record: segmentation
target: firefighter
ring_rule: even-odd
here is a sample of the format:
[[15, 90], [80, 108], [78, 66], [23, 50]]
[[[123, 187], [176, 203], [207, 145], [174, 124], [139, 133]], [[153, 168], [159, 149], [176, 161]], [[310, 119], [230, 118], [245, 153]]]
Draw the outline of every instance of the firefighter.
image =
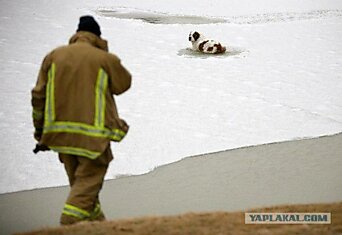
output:
[[131, 85], [131, 75], [121, 63], [117, 56], [108, 52], [107, 41], [101, 38], [100, 27], [92, 16], [81, 16], [77, 31], [69, 40], [69, 45], [59, 47], [50, 52], [43, 60], [36, 85], [32, 91], [33, 121], [35, 129], [34, 138], [39, 142], [35, 151], [50, 149], [58, 153], [60, 160], [64, 165], [70, 184], [70, 192], [64, 206], [60, 220], [61, 225], [73, 224], [81, 221], [104, 220], [105, 218], [100, 206], [99, 195], [107, 169], [113, 157], [110, 146], [110, 141], [120, 142], [127, 133], [129, 128], [126, 122], [119, 117], [117, 109], [113, 95], [120, 95], [129, 89]]

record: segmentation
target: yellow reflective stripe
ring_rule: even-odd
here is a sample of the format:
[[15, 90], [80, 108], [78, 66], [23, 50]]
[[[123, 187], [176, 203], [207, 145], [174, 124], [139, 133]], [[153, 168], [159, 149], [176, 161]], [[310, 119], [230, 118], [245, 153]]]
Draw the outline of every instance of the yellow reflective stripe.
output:
[[55, 74], [56, 70], [55, 67], [56, 67], [54, 63], [52, 63], [51, 67], [48, 72], [48, 79], [46, 93], [45, 112], [44, 119], [45, 117], [45, 123], [50, 123], [54, 121], [55, 119], [55, 107], [54, 86]]
[[59, 153], [69, 154], [74, 155], [86, 157], [92, 159], [96, 159], [102, 153], [98, 152], [92, 151], [86, 149], [73, 147], [65, 146], [49, 146], [50, 149]]
[[42, 119], [44, 115], [43, 116], [43, 111], [39, 111], [35, 109], [33, 109], [32, 114], [33, 119], [36, 120], [41, 120]]
[[53, 132], [60, 132], [73, 133], [85, 135], [93, 137], [97, 137], [108, 138], [115, 141], [120, 141], [125, 137], [126, 133], [118, 129], [108, 130], [110, 129], [97, 127], [94, 126], [82, 123], [74, 122], [54, 122], [49, 125], [44, 127], [44, 131], [43, 133], [45, 134]]
[[64, 208], [62, 213], [66, 215], [72, 216], [83, 220], [90, 218], [90, 213], [82, 209], [69, 204], [65, 204]]
[[105, 121], [105, 117], [106, 97], [106, 93], [108, 82], [108, 76], [105, 71], [101, 68], [99, 71], [96, 84], [95, 93], [95, 112], [94, 125], [100, 127], [104, 127]]
[[68, 133], [72, 133], [85, 135], [93, 137], [108, 138], [111, 140], [119, 142], [123, 139], [126, 134], [123, 130], [116, 129], [111, 130], [105, 127], [105, 120], [106, 98], [106, 92], [108, 84], [108, 76], [105, 71], [101, 68], [98, 74], [95, 91], [95, 110], [94, 125], [92, 125], [76, 122], [61, 122], [55, 121], [55, 98], [54, 94], [55, 86], [54, 84], [55, 80], [56, 66], [53, 62], [48, 72], [48, 80], [46, 92], [46, 98], [44, 118], [44, 127], [43, 134], [52, 133], [58, 133], [63, 132]]
[[96, 206], [90, 216], [91, 219], [96, 219], [101, 213], [102, 212], [101, 207], [99, 203], [97, 203]]
[[109, 135], [114, 137], [115, 136], [119, 138], [120, 138], [121, 141], [122, 137], [123, 139], [126, 134], [125, 132], [119, 129], [114, 129], [110, 131], [111, 133], [111, 135]]

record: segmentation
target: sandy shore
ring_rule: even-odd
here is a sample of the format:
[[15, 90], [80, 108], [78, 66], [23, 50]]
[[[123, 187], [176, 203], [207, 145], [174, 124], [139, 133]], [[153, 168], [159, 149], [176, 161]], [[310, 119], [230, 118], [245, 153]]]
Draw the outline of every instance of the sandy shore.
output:
[[271, 224], [245, 225], [244, 212], [189, 213], [175, 216], [142, 217], [131, 219], [124, 219], [112, 221], [82, 223], [70, 226], [42, 229], [17, 235], [82, 235], [86, 234], [107, 235], [186, 235], [275, 235], [338, 235], [342, 234], [342, 202], [340, 203], [318, 204], [302, 205], [280, 206], [268, 208], [261, 208], [253, 210], [253, 212], [271, 212], [296, 213], [300, 212], [305, 213], [309, 213], [326, 212], [331, 213], [332, 221], [330, 224]]
[[[198, 156], [190, 157], [178, 162], [160, 167], [145, 175], [127, 177], [106, 181], [101, 195], [101, 199], [104, 211], [109, 219], [114, 219], [145, 216], [174, 215], [190, 212], [235, 211], [241, 211], [259, 207], [290, 204], [328, 203], [342, 201], [342, 133], [336, 135], [312, 139], [293, 141], [249, 147]], [[1, 212], [0, 223], [1, 234], [9, 234], [15, 232], [28, 231], [45, 227], [57, 226], [60, 213], [69, 189], [65, 187], [59, 187], [0, 195], [0, 206]]]

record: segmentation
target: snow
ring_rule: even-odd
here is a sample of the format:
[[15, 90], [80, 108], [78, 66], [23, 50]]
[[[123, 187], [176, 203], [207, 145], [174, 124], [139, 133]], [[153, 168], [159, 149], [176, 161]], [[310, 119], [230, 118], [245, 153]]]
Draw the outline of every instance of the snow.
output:
[[[34, 86], [42, 58], [53, 48], [67, 43], [69, 38], [76, 31], [79, 15], [93, 14], [101, 26], [103, 37], [109, 41], [110, 51], [118, 55], [133, 75], [133, 86], [126, 94], [116, 97], [120, 114], [132, 126], [128, 135], [121, 144], [111, 144], [115, 158], [111, 165], [105, 178], [109, 179], [124, 175], [143, 174], [160, 165], [177, 161], [188, 156], [252, 145], [319, 136], [342, 132], [342, 2], [338, 0], [253, 0], [228, 0], [196, 1], [164, 0], [159, 2], [130, 0], [106, 1], [49, 1], [45, 0], [27, 1], [1, 1], [0, 18], [0, 100], [1, 104], [0, 115], [1, 140], [0, 193], [68, 184], [65, 173], [55, 153], [32, 154], [35, 143], [32, 137], [33, 130], [31, 116], [30, 91]], [[188, 51], [191, 46], [187, 39], [189, 31], [197, 30], [223, 43], [232, 51], [222, 56], [204, 56]], [[192, 19], [221, 19], [226, 23], [204, 24], [188, 24]], [[101, 10], [125, 13], [125, 16], [139, 16], [135, 19], [117, 18], [107, 14], [101, 14]], [[137, 19], [152, 16], [157, 17], [159, 22], [150, 23]]]

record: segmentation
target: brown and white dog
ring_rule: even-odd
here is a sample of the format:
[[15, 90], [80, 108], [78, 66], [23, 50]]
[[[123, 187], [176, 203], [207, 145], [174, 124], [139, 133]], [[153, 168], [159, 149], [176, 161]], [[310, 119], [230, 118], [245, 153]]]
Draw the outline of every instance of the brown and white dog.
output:
[[226, 47], [222, 46], [221, 43], [211, 39], [208, 39], [203, 35], [196, 31], [192, 32], [190, 32], [189, 36], [189, 40], [192, 44], [192, 46], [193, 50], [203, 52], [203, 53], [214, 54], [224, 53], [226, 51]]

